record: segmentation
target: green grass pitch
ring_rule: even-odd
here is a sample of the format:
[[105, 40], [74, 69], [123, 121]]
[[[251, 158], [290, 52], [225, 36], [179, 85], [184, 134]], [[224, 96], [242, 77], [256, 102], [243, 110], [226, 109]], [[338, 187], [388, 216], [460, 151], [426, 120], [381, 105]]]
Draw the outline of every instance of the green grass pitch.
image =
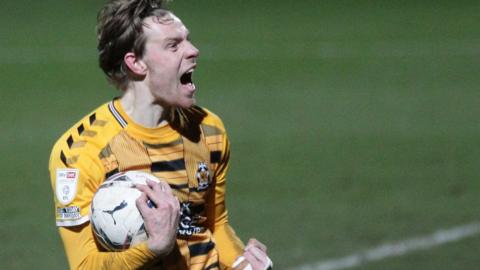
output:
[[[480, 25], [478, 19], [480, 4], [475, 1], [288, 1], [174, 0], [171, 7], [190, 29], [192, 39], [201, 51], [195, 81], [198, 88], [198, 102], [222, 116], [232, 141], [232, 164], [229, 176], [228, 203], [231, 222], [244, 241], [253, 235], [267, 244], [276, 269], [290, 269], [297, 266], [343, 256], [387, 242], [392, 242], [479, 220], [480, 191]], [[96, 63], [95, 20], [103, 1], [7, 1], [0, 3], [0, 71], [1, 85], [0, 149], [1, 157], [0, 212], [0, 269], [66, 269], [67, 265], [54, 222], [54, 210], [47, 166], [51, 146], [61, 133], [88, 112], [118, 94], [106, 82]], [[478, 236], [431, 249], [363, 265], [354, 269], [478, 269], [480, 240]]]

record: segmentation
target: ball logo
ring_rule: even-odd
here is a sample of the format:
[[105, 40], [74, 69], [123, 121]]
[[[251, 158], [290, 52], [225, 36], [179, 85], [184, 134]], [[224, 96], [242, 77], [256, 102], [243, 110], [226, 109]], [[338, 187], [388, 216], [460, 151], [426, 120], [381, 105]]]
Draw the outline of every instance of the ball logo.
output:
[[124, 200], [117, 206], [113, 208], [115, 209], [109, 210], [103, 210], [103, 212], [108, 214], [111, 215], [112, 218], [114, 222], [114, 225], [116, 225], [116, 221], [114, 216], [113, 214], [118, 211], [123, 209], [128, 206], [128, 203]]
[[209, 171], [208, 166], [205, 162], [201, 162], [200, 164], [199, 162], [198, 168], [196, 174], [196, 178], [198, 182], [198, 190], [200, 191], [204, 190], [208, 188], [211, 182], [210, 172]]

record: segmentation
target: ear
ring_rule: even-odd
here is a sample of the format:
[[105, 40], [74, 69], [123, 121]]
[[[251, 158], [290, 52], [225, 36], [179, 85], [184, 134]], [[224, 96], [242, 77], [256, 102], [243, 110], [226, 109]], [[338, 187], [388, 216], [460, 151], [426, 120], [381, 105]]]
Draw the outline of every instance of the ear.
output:
[[126, 65], [133, 74], [140, 76], [145, 76], [147, 71], [147, 67], [145, 63], [140, 59], [132, 52], [127, 52], [124, 57], [124, 61]]

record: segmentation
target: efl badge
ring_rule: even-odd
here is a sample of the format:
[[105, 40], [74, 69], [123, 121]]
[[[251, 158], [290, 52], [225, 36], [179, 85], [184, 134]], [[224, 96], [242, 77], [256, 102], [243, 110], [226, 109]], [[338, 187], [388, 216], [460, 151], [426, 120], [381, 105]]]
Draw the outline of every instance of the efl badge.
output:
[[209, 170], [207, 164], [203, 162], [201, 162], [198, 167], [196, 174], [196, 176], [198, 183], [198, 190], [200, 191], [204, 190], [208, 188], [211, 182]]
[[77, 189], [77, 185], [79, 174], [79, 169], [59, 168], [56, 171], [56, 195], [57, 199], [61, 204], [66, 205], [70, 203], [74, 198], [76, 194]]

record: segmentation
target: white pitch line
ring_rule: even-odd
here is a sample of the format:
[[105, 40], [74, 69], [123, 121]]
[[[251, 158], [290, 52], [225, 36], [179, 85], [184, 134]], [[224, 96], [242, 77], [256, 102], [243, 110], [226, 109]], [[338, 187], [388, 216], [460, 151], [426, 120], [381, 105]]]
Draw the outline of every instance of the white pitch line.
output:
[[357, 252], [344, 257], [328, 260], [293, 268], [290, 270], [340, 270], [360, 266], [368, 263], [381, 260], [390, 257], [401, 256], [419, 250], [426, 250], [451, 242], [474, 236], [480, 233], [480, 221], [467, 224], [444, 230], [438, 230], [429, 235], [411, 238], [395, 243], [388, 243], [369, 249]]

